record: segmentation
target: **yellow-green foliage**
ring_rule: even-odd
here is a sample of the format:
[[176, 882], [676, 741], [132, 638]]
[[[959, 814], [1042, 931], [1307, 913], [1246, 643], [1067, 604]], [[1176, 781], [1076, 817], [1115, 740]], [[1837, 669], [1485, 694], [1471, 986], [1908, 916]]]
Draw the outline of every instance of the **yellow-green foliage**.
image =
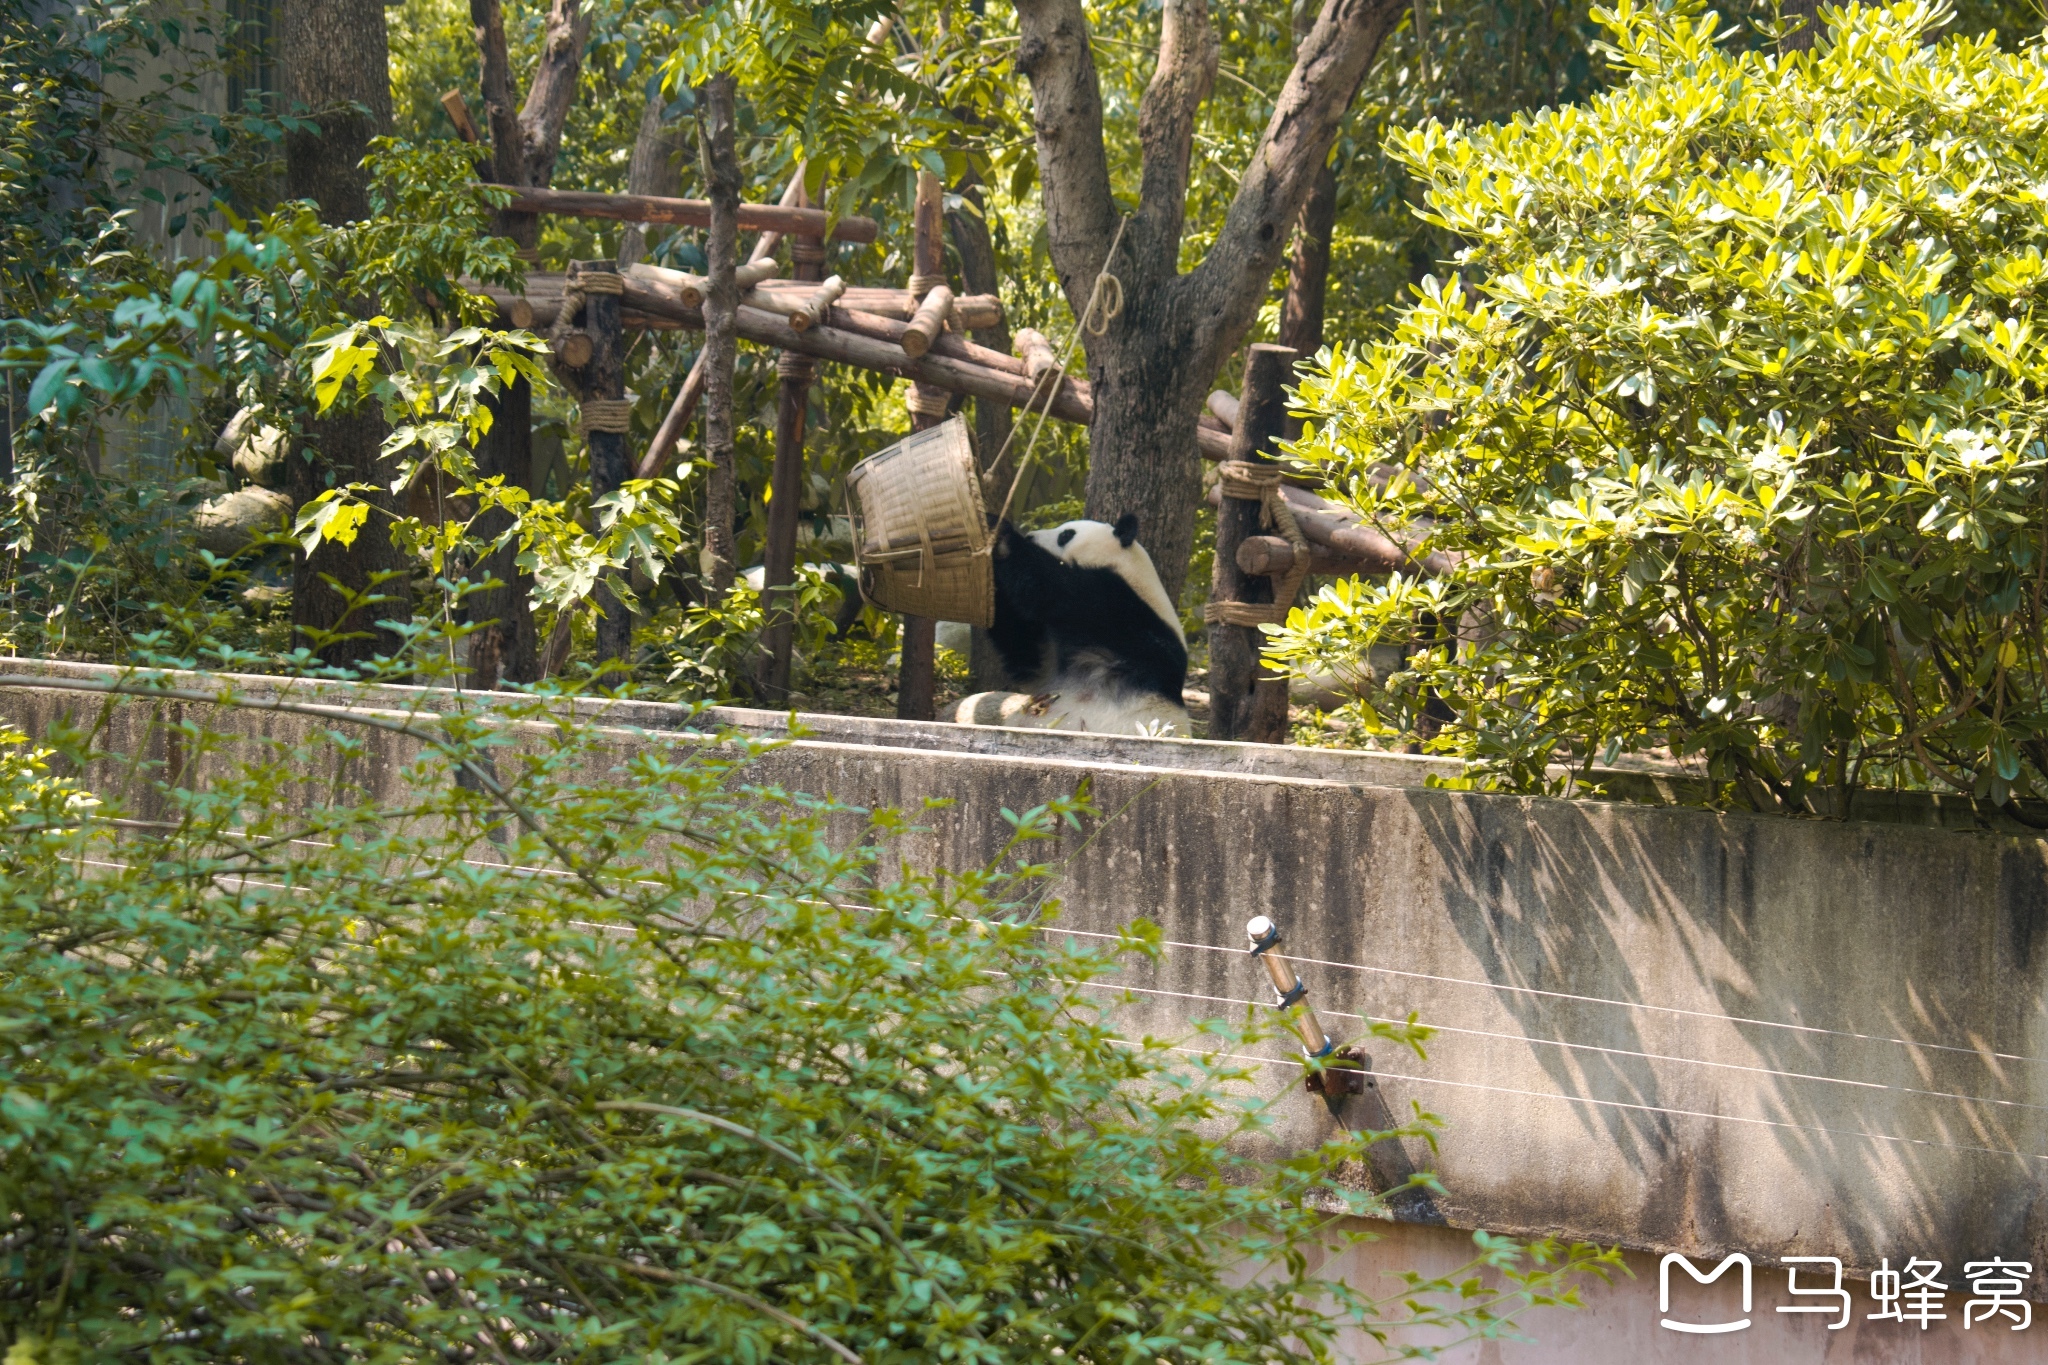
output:
[[1413, 664], [1373, 697], [1372, 720], [1397, 733], [1419, 729], [1428, 688], [1456, 712], [1432, 742], [1520, 789], [1536, 789], [1554, 755], [1584, 761], [1668, 742], [1758, 805], [1799, 808], [1817, 785], [1944, 783], [1994, 799], [2048, 794], [2045, 421], [2048, 354], [2038, 322], [2048, 229], [2048, 66], [2038, 45], [2002, 53], [1990, 38], [1925, 41], [1946, 17], [1938, 3], [1828, 11], [1831, 29], [1809, 56], [1727, 51], [1714, 16], [1685, 5], [1642, 10], [1626, 2], [1602, 14], [1627, 81], [1589, 104], [1475, 129], [1426, 125], [1392, 148], [1428, 188], [1429, 219], [1469, 244], [1448, 282], [1429, 282], [1387, 343], [1331, 356], [1300, 397], [1316, 422], [1300, 453], [1328, 468], [1367, 514], [1463, 558], [1442, 580], [1338, 584], [1277, 633], [1278, 654], [1298, 664], [1356, 659], [1373, 639], [1410, 642]]

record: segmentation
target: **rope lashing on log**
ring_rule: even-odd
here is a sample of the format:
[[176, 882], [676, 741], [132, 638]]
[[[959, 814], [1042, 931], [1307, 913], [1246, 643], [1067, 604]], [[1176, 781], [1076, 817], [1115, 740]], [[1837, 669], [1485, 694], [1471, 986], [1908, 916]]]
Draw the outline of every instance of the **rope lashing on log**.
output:
[[585, 297], [596, 295], [622, 295], [625, 291], [624, 277], [613, 271], [593, 271], [585, 270], [577, 273], [569, 287], [577, 290]]
[[1282, 492], [1283, 468], [1241, 461], [1225, 461], [1218, 465], [1221, 496], [1262, 503], [1261, 525], [1278, 531], [1294, 549], [1294, 561], [1285, 575], [1274, 582], [1272, 603], [1210, 602], [1205, 607], [1205, 620], [1241, 626], [1284, 623], [1302, 582], [1307, 578], [1311, 565], [1311, 548]]
[[614, 399], [592, 398], [583, 401], [580, 408], [579, 430], [586, 435], [595, 432], [624, 434], [630, 431], [632, 413], [635, 405], [632, 399]]

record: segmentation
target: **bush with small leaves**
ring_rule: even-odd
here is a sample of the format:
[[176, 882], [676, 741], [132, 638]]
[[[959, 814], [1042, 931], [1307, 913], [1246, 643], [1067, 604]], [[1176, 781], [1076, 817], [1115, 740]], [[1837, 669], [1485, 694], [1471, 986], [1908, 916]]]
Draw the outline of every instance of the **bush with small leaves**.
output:
[[[1050, 933], [1030, 843], [1087, 820], [1085, 794], [1012, 816], [1014, 838], [988, 869], [893, 872], [900, 821], [749, 783], [754, 746], [732, 734], [619, 738], [544, 698], [489, 712], [338, 712], [300, 694], [245, 697], [228, 680], [137, 673], [85, 699], [89, 708], [182, 698], [174, 774], [104, 750], [97, 726], [0, 748], [0, 1252], [0, 1333], [11, 1361], [301, 1362], [504, 1361], [1145, 1361], [1326, 1359], [1335, 1332], [1424, 1324], [1435, 1341], [1507, 1331], [1506, 1309], [1565, 1297], [1576, 1273], [1611, 1267], [1611, 1254], [1482, 1239], [1476, 1266], [1377, 1303], [1309, 1269], [1349, 1236], [1337, 1215], [1374, 1206], [1338, 1177], [1376, 1135], [1354, 1133], [1274, 1163], [1236, 1154], [1263, 1121], [1231, 1056], [1244, 1031], [1221, 1025], [1179, 1042], [1119, 1037], [1110, 990], [1117, 960], [1157, 951], [1158, 932], [1139, 921], [1107, 952]], [[228, 708], [256, 706], [303, 729], [221, 726]], [[98, 801], [53, 774], [53, 757], [92, 778]]]
[[1409, 645], [1409, 663], [1372, 696], [1365, 718], [1383, 732], [1470, 759], [1475, 778], [1529, 791], [1557, 785], [1545, 770], [1660, 746], [1701, 759], [1726, 798], [1778, 810], [1844, 809], [1858, 785], [1940, 786], [2000, 802], [2048, 796], [2048, 323], [2040, 314], [2048, 281], [2048, 59], [2038, 42], [2004, 53], [1988, 38], [1932, 39], [1948, 12], [1929, 0], [1827, 11], [1828, 31], [1809, 54], [1728, 50], [1715, 17], [1686, 2], [1643, 8], [1627, 0], [1601, 15], [1626, 82], [1589, 103], [1482, 127], [1425, 125], [1392, 145], [1428, 190], [1428, 218], [1468, 244], [1450, 281], [1428, 281], [1387, 342], [1324, 356], [1299, 393], [1313, 426], [1297, 449], [1373, 520], [1460, 557], [1444, 578], [1334, 585], [1273, 634], [1274, 657], [1298, 668], [1347, 664], [1377, 640]]

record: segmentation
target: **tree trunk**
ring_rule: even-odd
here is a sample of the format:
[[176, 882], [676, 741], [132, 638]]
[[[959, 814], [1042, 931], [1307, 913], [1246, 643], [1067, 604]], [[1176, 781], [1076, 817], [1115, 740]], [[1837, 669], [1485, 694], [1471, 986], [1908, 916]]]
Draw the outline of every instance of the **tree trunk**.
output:
[[[1326, 161], [1302, 210], [1296, 230], [1278, 331], [1278, 344], [1293, 350], [1302, 359], [1316, 356], [1323, 344], [1328, 275], [1331, 262], [1331, 239], [1337, 207], [1338, 186], [1335, 165]], [[1285, 421], [1284, 436], [1291, 441], [1299, 436], [1303, 419], [1289, 414]]]
[[[556, 148], [573, 97], [590, 20], [576, 4], [551, 8], [543, 62], [524, 112], [520, 112], [499, 0], [470, 0], [470, 15], [479, 49], [481, 86], [492, 147], [492, 177], [499, 183], [521, 186], [545, 185], [551, 176], [554, 152], [549, 150], [543, 167], [530, 164], [529, 141]], [[516, 566], [516, 546], [505, 546], [487, 556], [476, 572], [505, 586], [471, 596], [471, 619], [493, 623], [473, 637], [470, 687], [488, 691], [502, 681], [531, 684], [544, 677], [531, 610], [532, 577]], [[494, 426], [476, 455], [480, 474], [504, 476], [507, 486], [534, 488], [530, 384], [521, 379], [493, 403]], [[538, 243], [538, 216], [507, 211], [500, 215], [499, 232], [530, 254]], [[473, 533], [487, 541], [505, 533], [511, 514], [495, 510], [481, 517]]]
[[[946, 213], [947, 230], [960, 262], [963, 293], [996, 295], [1002, 293], [993, 241], [986, 218], [978, 210], [984, 206], [980, 186], [971, 173], [956, 187], [959, 197], [974, 207]], [[993, 496], [992, 508], [1007, 490], [1015, 452], [1006, 457], [1003, 469], [992, 464], [1008, 436], [1013, 420], [1012, 409], [1006, 404], [976, 400], [974, 418], [977, 453], [984, 468], [984, 497]], [[1012, 349], [1012, 336], [1005, 320], [1000, 319], [991, 326], [971, 330], [972, 341], [1008, 355]]]
[[576, 0], [552, 0], [543, 38], [542, 53], [518, 119], [525, 185], [550, 186], [554, 167], [560, 151], [562, 131], [578, 85], [581, 64], [592, 26], [592, 15]]
[[[317, 130], [288, 132], [285, 139], [287, 197], [317, 201], [323, 222], [339, 224], [369, 216], [367, 178], [360, 166], [370, 139], [390, 130], [392, 118], [387, 37], [382, 0], [284, 0], [278, 17], [281, 96], [287, 108], [302, 104], [319, 124]], [[367, 114], [345, 107], [363, 105]]]
[[[469, 688], [491, 691], [502, 683], [529, 684], [540, 681], [539, 646], [531, 606], [532, 577], [517, 565], [517, 538], [485, 555], [473, 572], [477, 582], [497, 581], [498, 585], [473, 592], [465, 599], [470, 621], [486, 623], [471, 636]], [[480, 477], [502, 476], [505, 487], [534, 491], [531, 433], [532, 389], [529, 381], [522, 379], [507, 387], [493, 405], [493, 427], [476, 449], [475, 463]], [[501, 508], [482, 512], [470, 529], [473, 538], [486, 544], [507, 532], [513, 524], [513, 515]]]
[[[520, 186], [529, 185], [516, 109], [517, 99], [499, 0], [470, 0], [470, 13], [480, 54], [480, 83], [492, 152], [492, 177], [497, 183]], [[535, 247], [538, 239], [538, 215], [505, 211], [499, 213], [499, 233], [528, 251]]]
[[1278, 331], [1278, 344], [1294, 350], [1303, 357], [1313, 357], [1323, 345], [1327, 283], [1331, 260], [1331, 239], [1337, 207], [1338, 187], [1335, 165], [1326, 161], [1303, 208], [1294, 239], [1286, 294], [1283, 301]]
[[[805, 443], [809, 394], [818, 364], [812, 357], [784, 350], [778, 362], [778, 409], [763, 564], [764, 592], [768, 609], [760, 700], [778, 706], [788, 701], [792, 666], [795, 613], [789, 589], [794, 580], [796, 546], [805, 481]], [[792, 276], [801, 281], [822, 281], [827, 252], [824, 240], [815, 237], [791, 238]], [[800, 181], [795, 182], [798, 199], [808, 206]]]
[[1178, 598], [1190, 554], [1200, 475], [1193, 434], [1201, 400], [1255, 319], [1295, 223], [1321, 171], [1348, 106], [1409, 0], [1326, 0], [1305, 37], [1220, 230], [1200, 265], [1184, 274], [1179, 267], [1193, 127], [1216, 70], [1219, 49], [1204, 0], [1165, 0], [1158, 63], [1140, 108], [1141, 195], [1116, 262], [1106, 260], [1120, 223], [1103, 138], [1103, 108], [1081, 0], [1019, 0], [1020, 40], [1016, 61], [1032, 86], [1040, 174], [1052, 260], [1074, 316], [1083, 317], [1098, 272], [1108, 267], [1121, 282], [1125, 308], [1100, 335], [1084, 331], [1096, 401], [1086, 502], [1089, 515], [1107, 520], [1132, 510], [1168, 592]]
[[704, 300], [706, 373], [704, 396], [705, 441], [709, 463], [704, 512], [704, 537], [710, 563], [710, 586], [713, 597], [722, 597], [733, 583], [736, 570], [736, 490], [734, 402], [738, 292], [735, 278], [741, 174], [736, 154], [734, 116], [736, 78], [724, 71], [709, 78], [699, 89], [698, 107], [700, 155], [712, 219], [707, 237], [708, 281]]
[[[679, 149], [678, 139], [673, 131], [665, 127], [662, 116], [667, 104], [658, 90], [645, 103], [629, 163], [627, 193], [641, 195], [668, 195], [678, 192], [677, 176], [671, 161]], [[638, 223], [628, 223], [623, 232], [618, 257], [621, 267], [628, 266], [642, 259], [645, 253], [645, 227]]]
[[[282, 94], [286, 106], [301, 105], [313, 113], [320, 131], [288, 133], [285, 142], [285, 186], [288, 197], [314, 199], [324, 222], [339, 224], [369, 215], [367, 176], [361, 167], [369, 139], [389, 129], [391, 118], [387, 37], [382, 0], [286, 0], [279, 12], [279, 52]], [[410, 565], [389, 540], [389, 514], [401, 511], [399, 499], [383, 490], [390, 481], [377, 456], [387, 428], [376, 408], [367, 406], [312, 423], [308, 452], [290, 462], [289, 491], [301, 505], [336, 484], [367, 483], [380, 490], [369, 498], [377, 508], [349, 547], [326, 541], [296, 565], [293, 600], [294, 632], [327, 631], [358, 637], [331, 640], [317, 649], [324, 663], [351, 666], [398, 650], [398, 636], [375, 626], [379, 619], [410, 621]], [[373, 593], [386, 599], [349, 610], [343, 593]]]
[[[549, 185], [566, 117], [573, 100], [592, 20], [578, 0], [553, 0], [544, 33], [543, 53], [523, 108], [515, 109], [517, 97], [499, 0], [470, 0], [470, 14], [480, 52], [482, 93], [492, 142], [492, 172], [498, 183], [520, 186]], [[500, 232], [530, 252], [538, 242], [538, 216], [507, 211], [500, 215]]]
[[1778, 41], [1779, 55], [1788, 55], [1794, 52], [1809, 51], [1814, 47], [1823, 24], [1819, 16], [1820, 0], [1783, 0], [1779, 12], [1781, 20], [1787, 23], [1804, 21], [1798, 29]]

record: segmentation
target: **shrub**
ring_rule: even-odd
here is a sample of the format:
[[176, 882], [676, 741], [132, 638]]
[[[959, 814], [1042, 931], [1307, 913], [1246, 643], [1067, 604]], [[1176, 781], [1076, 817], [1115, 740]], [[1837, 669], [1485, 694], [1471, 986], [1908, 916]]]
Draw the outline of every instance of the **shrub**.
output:
[[[134, 801], [97, 803], [10, 737], [0, 754], [0, 1197], [0, 1319], [12, 1361], [828, 1361], [1139, 1361], [1320, 1359], [1346, 1322], [1425, 1321], [1460, 1335], [1503, 1332], [1502, 1304], [1552, 1301], [1566, 1269], [1609, 1260], [1543, 1246], [1527, 1271], [1515, 1246], [1481, 1238], [1496, 1288], [1418, 1278], [1387, 1308], [1310, 1273], [1311, 1251], [1344, 1238], [1332, 1215], [1371, 1206], [1337, 1178], [1375, 1135], [1354, 1134], [1274, 1165], [1232, 1155], [1262, 1121], [1226, 1054], [1242, 1040], [1221, 1026], [1188, 1051], [1118, 1036], [1093, 982], [1158, 939], [1142, 922], [1106, 954], [1043, 933], [1026, 845], [1087, 815], [1079, 799], [1024, 813], [997, 866], [946, 874], [884, 871], [895, 820], [747, 784], [751, 747], [731, 735], [644, 741], [630, 752], [538, 702], [493, 717], [337, 713], [305, 700], [261, 704], [309, 716], [313, 729], [233, 741], [206, 726], [207, 702], [258, 703], [187, 683], [172, 773], [94, 749], [96, 729], [52, 735], [63, 760]], [[385, 800], [352, 783], [401, 764]]]
[[1860, 784], [1941, 785], [1998, 801], [2048, 795], [2048, 639], [2042, 323], [2048, 65], [2037, 42], [2007, 54], [1989, 38], [1928, 41], [1949, 12], [1934, 2], [1827, 11], [1828, 31], [1809, 55], [1726, 51], [1716, 17], [1684, 2], [1645, 10], [1626, 0], [1601, 15], [1626, 82], [1589, 103], [1474, 129], [1426, 125], [1392, 144], [1427, 189], [1427, 217], [1467, 243], [1448, 282], [1427, 282], [1386, 343], [1326, 356], [1299, 396], [1315, 427], [1300, 445], [1371, 518], [1462, 557], [1442, 580], [1337, 584], [1275, 634], [1276, 656], [1297, 666], [1355, 660], [1374, 639], [1409, 644], [1412, 662], [1372, 697], [1372, 723], [1468, 758], [1483, 779], [1535, 791], [1555, 758], [1583, 765], [1659, 744], [1701, 759], [1724, 793], [1772, 809], [1809, 809]]

